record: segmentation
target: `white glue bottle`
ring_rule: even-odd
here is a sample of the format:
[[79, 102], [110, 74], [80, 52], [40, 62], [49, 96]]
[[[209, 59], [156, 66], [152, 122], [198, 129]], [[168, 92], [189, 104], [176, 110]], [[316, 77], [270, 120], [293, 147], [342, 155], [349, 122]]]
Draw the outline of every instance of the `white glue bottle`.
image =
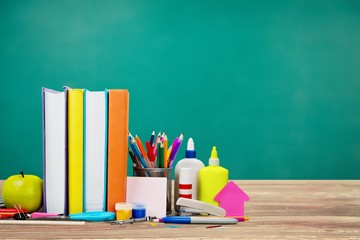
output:
[[174, 194], [174, 207], [177, 212], [179, 212], [179, 207], [180, 206], [176, 205], [176, 202], [179, 197], [179, 183], [180, 169], [183, 168], [190, 168], [189, 173], [191, 181], [192, 187], [192, 199], [198, 199], [198, 179], [199, 181], [198, 173], [200, 169], [205, 167], [205, 166], [202, 161], [196, 158], [196, 152], [194, 147], [194, 143], [192, 138], [189, 138], [188, 142], [187, 143], [187, 149], [185, 153], [185, 158], [180, 160], [176, 165], [175, 168], [175, 173]]
[[192, 199], [192, 185], [191, 172], [191, 168], [180, 167], [179, 179], [179, 183], [178, 187], [179, 191], [179, 197]]

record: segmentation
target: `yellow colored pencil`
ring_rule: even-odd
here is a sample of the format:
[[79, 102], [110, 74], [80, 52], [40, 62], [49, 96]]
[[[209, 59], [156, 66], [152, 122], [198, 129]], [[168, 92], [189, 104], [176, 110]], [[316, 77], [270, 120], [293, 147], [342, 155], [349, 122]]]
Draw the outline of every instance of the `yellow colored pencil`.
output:
[[165, 158], [167, 163], [166, 167], [169, 167], [169, 159], [172, 149], [172, 144], [168, 149], [166, 153]]
[[167, 136], [168, 135], [164, 134], [164, 144], [163, 142], [164, 146], [164, 167], [167, 168], [168, 164], [167, 151], [168, 153], [168, 141]]

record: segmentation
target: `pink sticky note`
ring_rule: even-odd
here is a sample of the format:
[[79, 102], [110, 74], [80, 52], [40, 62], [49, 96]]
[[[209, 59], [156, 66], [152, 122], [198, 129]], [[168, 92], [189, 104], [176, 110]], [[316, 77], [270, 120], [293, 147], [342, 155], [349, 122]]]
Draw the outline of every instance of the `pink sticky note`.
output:
[[226, 216], [244, 216], [244, 203], [245, 201], [249, 201], [249, 196], [240, 188], [232, 181], [231, 181], [215, 196], [214, 200], [219, 202], [221, 207], [226, 210]]

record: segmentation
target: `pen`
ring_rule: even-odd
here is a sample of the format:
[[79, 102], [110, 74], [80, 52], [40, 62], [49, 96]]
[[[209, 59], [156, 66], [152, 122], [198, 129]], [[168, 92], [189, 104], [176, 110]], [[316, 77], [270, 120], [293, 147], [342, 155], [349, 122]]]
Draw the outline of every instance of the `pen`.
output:
[[234, 218], [216, 217], [194, 217], [176, 216], [171, 216], [162, 218], [158, 219], [153, 220], [155, 221], [165, 223], [170, 223], [189, 224], [237, 224], [238, 220]]

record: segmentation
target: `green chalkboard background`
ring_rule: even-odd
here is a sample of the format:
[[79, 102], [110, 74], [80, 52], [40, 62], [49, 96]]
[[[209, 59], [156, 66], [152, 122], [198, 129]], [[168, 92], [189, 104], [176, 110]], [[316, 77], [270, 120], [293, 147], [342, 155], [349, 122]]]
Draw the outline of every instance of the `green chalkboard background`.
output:
[[41, 88], [46, 87], [61, 90], [63, 86], [101, 90], [105, 88], [127, 88], [130, 92], [130, 131], [144, 139], [148, 138], [152, 131], [166, 131], [171, 140], [181, 133], [185, 133], [185, 139], [176, 160], [183, 158], [187, 139], [193, 136], [199, 159], [207, 164], [212, 146], [217, 145], [221, 165], [229, 169], [231, 179], [360, 179], [360, 1], [340, 0], [289, 1], [285, 0], [263, 1], [184, 1], [152, 0], [76, 1], [0, 0], [0, 78], [1, 82], [0, 149], [0, 180], [23, 169], [27, 173], [42, 174]]

